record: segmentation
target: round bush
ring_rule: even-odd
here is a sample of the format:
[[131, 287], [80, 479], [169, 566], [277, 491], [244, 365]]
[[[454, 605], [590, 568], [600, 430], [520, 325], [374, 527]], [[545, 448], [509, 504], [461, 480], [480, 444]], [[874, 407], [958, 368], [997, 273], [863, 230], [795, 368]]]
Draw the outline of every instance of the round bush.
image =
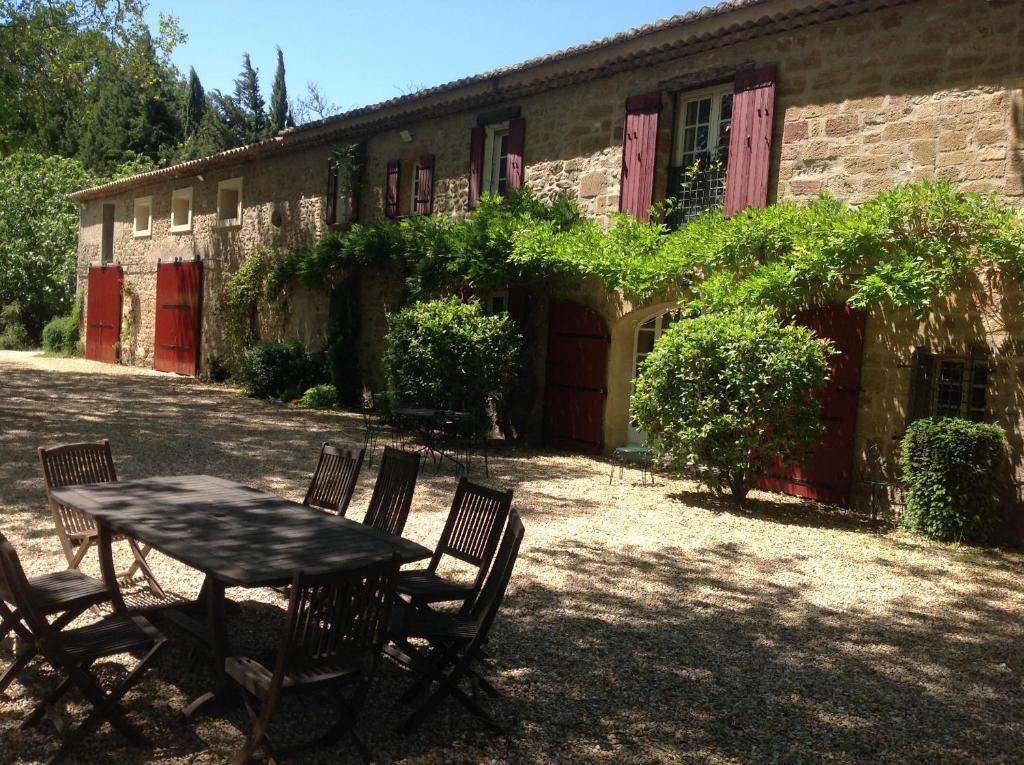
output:
[[245, 351], [240, 368], [239, 378], [248, 395], [255, 397], [288, 400], [294, 399], [307, 389], [326, 381], [327, 373], [322, 358], [317, 354], [312, 353], [300, 342], [269, 341], [256, 344]]
[[645, 359], [635, 385], [631, 408], [638, 426], [647, 432], [651, 445], [664, 453], [671, 467], [680, 472], [694, 472], [717, 492], [728, 489], [739, 502], [746, 496], [755, 477], [779, 463], [795, 462], [812, 446], [821, 431], [820, 404], [815, 394], [823, 387], [828, 373], [828, 346], [803, 327], [781, 324], [770, 312], [748, 311], [707, 315], [674, 323], [659, 339], [652, 353]]
[[79, 323], [74, 315], [54, 317], [44, 326], [42, 334], [42, 343], [44, 350], [54, 354], [67, 355], [77, 355], [80, 346], [79, 333]]
[[1006, 484], [1008, 456], [1005, 432], [999, 426], [956, 418], [925, 418], [913, 422], [907, 429], [901, 448], [901, 468], [906, 506], [899, 523], [905, 529], [932, 539], [977, 544], [994, 541], [1001, 524], [1000, 503]]
[[328, 408], [338, 404], [338, 389], [332, 384], [322, 384], [311, 387], [304, 392], [299, 402], [304, 406], [312, 408]]
[[507, 394], [516, 368], [520, 341], [507, 315], [483, 316], [478, 303], [465, 303], [455, 298], [414, 304], [391, 316], [383, 363], [393, 405], [446, 409], [470, 412], [477, 431], [486, 429], [490, 421], [489, 404], [499, 404]]

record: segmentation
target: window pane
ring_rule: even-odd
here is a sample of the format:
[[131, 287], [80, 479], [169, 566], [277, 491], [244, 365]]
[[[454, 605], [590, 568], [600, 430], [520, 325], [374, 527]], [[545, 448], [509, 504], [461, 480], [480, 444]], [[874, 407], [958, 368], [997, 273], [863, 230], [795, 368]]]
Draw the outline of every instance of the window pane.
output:
[[642, 330], [638, 333], [637, 342], [637, 353], [645, 355], [653, 350], [655, 341], [655, 332]]
[[707, 126], [699, 126], [696, 131], [696, 136], [695, 149], [698, 151], [706, 151], [708, 147], [708, 140], [709, 130]]
[[720, 120], [725, 121], [731, 120], [732, 113], [733, 95], [732, 93], [722, 94], [721, 101]]
[[686, 111], [685, 124], [688, 126], [695, 124], [697, 122], [698, 102], [692, 101], [686, 105]]
[[699, 102], [700, 106], [699, 111], [699, 123], [706, 123], [710, 120], [711, 98], [703, 99]]
[[965, 366], [964, 362], [954, 361], [941, 361], [939, 367], [939, 373], [937, 382], [935, 416], [958, 416], [962, 415], [963, 389]]
[[691, 153], [694, 149], [696, 130], [693, 128], [687, 128], [684, 133], [684, 141], [683, 145], [684, 153]]

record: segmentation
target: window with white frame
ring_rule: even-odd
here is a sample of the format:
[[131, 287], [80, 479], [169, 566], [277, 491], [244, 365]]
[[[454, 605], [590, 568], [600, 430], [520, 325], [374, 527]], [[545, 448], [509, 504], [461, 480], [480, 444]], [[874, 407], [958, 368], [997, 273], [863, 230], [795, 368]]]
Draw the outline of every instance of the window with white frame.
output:
[[508, 312], [509, 291], [507, 290], [499, 290], [488, 293], [486, 301], [486, 313], [489, 315], [498, 315]]
[[193, 191], [192, 187], [188, 187], [172, 191], [171, 208], [171, 220], [170, 231], [176, 233], [192, 231], [192, 211]]
[[486, 125], [485, 134], [483, 176], [482, 181], [481, 192], [497, 195], [504, 195], [508, 188], [507, 178], [509, 131], [509, 121]]
[[221, 227], [238, 226], [242, 221], [242, 177], [222, 181], [218, 184], [217, 205], [217, 225]]
[[923, 417], [961, 417], [980, 421], [985, 419], [988, 413], [987, 392], [990, 374], [989, 361], [985, 356], [937, 356], [920, 349], [915, 356], [912, 378], [910, 410], [910, 421]]
[[417, 205], [419, 198], [419, 188], [421, 168], [420, 164], [416, 163], [413, 168], [411, 175], [410, 205], [409, 207], [410, 215], [417, 215]]
[[136, 237], [147, 237], [151, 235], [152, 215], [152, 196], [135, 198], [133, 210], [133, 235]]
[[710, 208], [722, 204], [724, 200], [733, 100], [733, 85], [682, 93], [676, 97], [672, 159], [669, 175], [668, 196], [676, 201], [675, 223], [685, 223]]
[[[631, 383], [631, 391], [636, 378], [639, 374], [643, 362], [654, 349], [657, 340], [680, 316], [680, 312], [676, 310], [669, 310], [657, 314], [637, 325], [634, 344], [633, 375]], [[645, 444], [647, 439], [646, 433], [636, 428], [632, 418], [630, 416], [629, 433], [629, 440], [631, 444]]]

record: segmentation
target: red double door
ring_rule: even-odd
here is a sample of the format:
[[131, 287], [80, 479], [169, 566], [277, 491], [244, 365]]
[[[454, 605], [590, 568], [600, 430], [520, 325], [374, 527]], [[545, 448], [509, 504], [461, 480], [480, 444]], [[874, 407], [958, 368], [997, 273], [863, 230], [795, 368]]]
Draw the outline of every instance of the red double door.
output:
[[853, 472], [854, 443], [859, 396], [866, 316], [864, 312], [844, 305], [817, 309], [799, 314], [795, 323], [813, 330], [818, 336], [830, 340], [838, 352], [830, 358], [830, 379], [821, 394], [823, 424], [825, 429], [815, 447], [802, 464], [786, 468], [781, 467], [758, 479], [757, 485], [761, 488], [832, 504], [848, 505]]
[[544, 424], [545, 440], [554, 445], [590, 452], [599, 452], [603, 445], [603, 421], [607, 390], [607, 367], [610, 338], [606, 323], [595, 311], [570, 301], [553, 301], [550, 308], [544, 408]]
[[114, 363], [118, 362], [122, 309], [122, 294], [123, 274], [120, 266], [110, 264], [90, 267], [88, 275], [88, 297], [86, 309], [86, 358], [106, 363]]
[[201, 261], [180, 261], [160, 264], [157, 269], [157, 302], [156, 306], [154, 368], [158, 370], [193, 376], [197, 373], [199, 358], [199, 347], [201, 326], [202, 266]]

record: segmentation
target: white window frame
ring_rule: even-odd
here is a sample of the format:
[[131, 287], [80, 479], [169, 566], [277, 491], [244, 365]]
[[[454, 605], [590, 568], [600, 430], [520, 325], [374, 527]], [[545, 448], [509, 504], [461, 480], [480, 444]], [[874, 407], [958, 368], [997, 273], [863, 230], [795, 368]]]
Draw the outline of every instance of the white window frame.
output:
[[[637, 321], [634, 331], [632, 361], [630, 383], [630, 401], [635, 388], [635, 383], [638, 367], [641, 362], [639, 350], [639, 338], [641, 332], [653, 331], [644, 326], [654, 320], [653, 330], [654, 338], [652, 349], [666, 328], [665, 318], [671, 314], [673, 318], [669, 324], [679, 320], [681, 311], [677, 308], [664, 308], [653, 314], [646, 315], [642, 320]], [[632, 414], [630, 411], [628, 427], [628, 440], [630, 445], [646, 445], [647, 434], [634, 426]], [[650, 353], [643, 353], [644, 359]]]
[[492, 291], [487, 295], [486, 304], [486, 313], [489, 315], [497, 315], [507, 313], [509, 308], [509, 291], [505, 289]]
[[[221, 228], [240, 226], [242, 222], [243, 206], [243, 180], [241, 176], [218, 182], [217, 193], [217, 226]], [[228, 218], [224, 216], [224, 211], [221, 206], [222, 201], [221, 196], [223, 191], [230, 191], [233, 190], [237, 192], [237, 204], [234, 217]]]
[[[152, 197], [151, 196], [138, 197], [134, 199], [133, 208], [133, 236], [136, 238], [151, 237], [153, 216]], [[140, 209], [145, 209], [146, 213], [145, 227], [140, 227]]]
[[486, 126], [485, 133], [484, 159], [481, 192], [497, 195], [499, 191], [498, 187], [501, 169], [499, 165], [501, 158], [500, 146], [502, 138], [508, 136], [510, 131], [510, 123], [506, 121], [499, 123], [493, 123]]
[[690, 103], [711, 97], [711, 104], [708, 126], [708, 143], [706, 151], [709, 155], [718, 150], [721, 137], [721, 104], [723, 95], [734, 94], [734, 86], [731, 84], [693, 91], [684, 91], [677, 94], [675, 110], [672, 166], [678, 166], [683, 163], [686, 122], [686, 106]]
[[[173, 233], [183, 233], [192, 231], [193, 208], [193, 186], [172, 190], [171, 203], [171, 220], [170, 231]], [[183, 199], [188, 201], [188, 209], [186, 221], [184, 223], [177, 221], [176, 216], [177, 202]]]

